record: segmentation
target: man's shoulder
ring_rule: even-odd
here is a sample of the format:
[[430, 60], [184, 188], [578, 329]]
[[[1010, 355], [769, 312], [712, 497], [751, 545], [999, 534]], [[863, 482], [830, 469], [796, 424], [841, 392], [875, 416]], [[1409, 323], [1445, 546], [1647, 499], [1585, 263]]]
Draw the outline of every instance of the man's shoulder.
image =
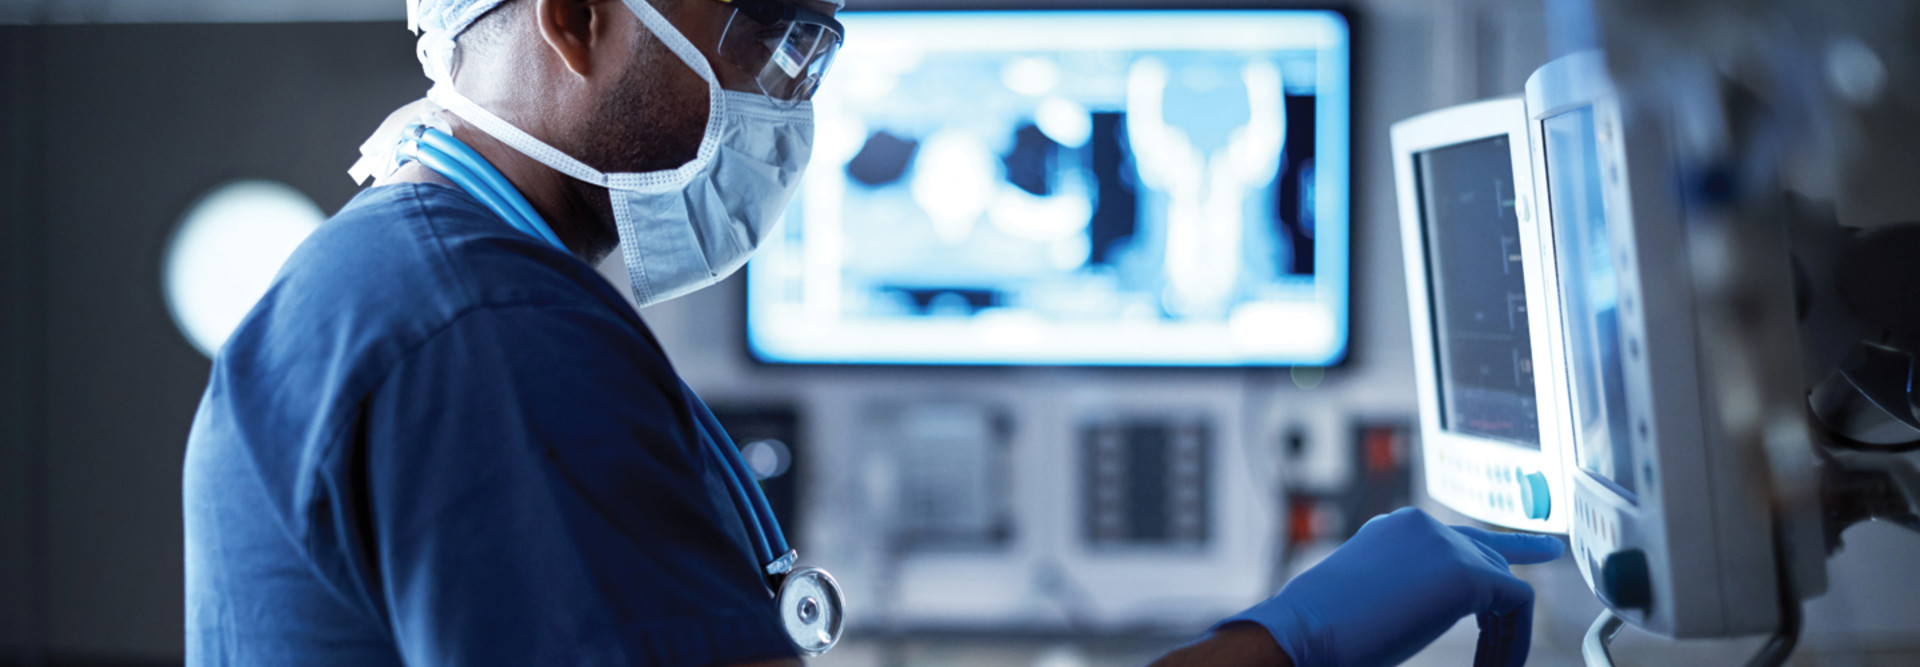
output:
[[[410, 302], [412, 311], [451, 313], [504, 300], [523, 301], [535, 295], [556, 301], [602, 296], [597, 288], [606, 286], [589, 267], [570, 255], [511, 227], [463, 191], [438, 185], [410, 183], [376, 188], [364, 192], [330, 220], [290, 260], [282, 277], [317, 289], [336, 284], [350, 289], [338, 296], [380, 294], [388, 301]], [[409, 288], [406, 294], [393, 293], [401, 287]]]
[[632, 324], [637, 338], [645, 329], [617, 291], [582, 261], [512, 228], [461, 190], [430, 184], [402, 184], [365, 190], [325, 224], [292, 255], [261, 302], [236, 331], [223, 355], [262, 365], [283, 362], [317, 361], [322, 357], [356, 366], [384, 367], [471, 312], [505, 308], [549, 308], [580, 312], [590, 311]]
[[362, 193], [331, 219], [289, 260], [271, 297], [297, 297], [294, 303], [332, 312], [353, 312], [436, 326], [476, 308], [536, 305], [622, 307], [623, 298], [590, 267], [571, 255], [512, 228], [462, 190], [438, 185], [412, 183], [373, 188]]
[[[365, 191], [296, 250], [265, 295], [241, 323], [218, 354], [193, 438], [253, 448], [266, 447], [293, 457], [281, 462], [276, 479], [293, 480], [313, 462], [306, 457], [329, 447], [365, 400], [408, 360], [427, 353], [447, 372], [486, 365], [488, 358], [537, 363], [563, 353], [616, 353], [667, 378], [673, 374], [664, 354], [622, 296], [586, 264], [512, 228], [459, 191], [435, 186], [403, 185]], [[442, 387], [447, 398], [461, 390], [457, 382]]]

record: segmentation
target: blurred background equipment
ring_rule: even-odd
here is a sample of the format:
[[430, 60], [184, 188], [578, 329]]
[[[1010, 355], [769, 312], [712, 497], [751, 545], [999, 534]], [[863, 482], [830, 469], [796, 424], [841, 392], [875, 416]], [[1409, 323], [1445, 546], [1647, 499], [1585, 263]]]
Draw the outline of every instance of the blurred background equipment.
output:
[[1017, 531], [1010, 484], [1014, 474], [1012, 445], [1015, 426], [1006, 411], [995, 407], [960, 403], [878, 404], [873, 418], [884, 427], [876, 451], [892, 460], [897, 501], [891, 507], [897, 524], [890, 532], [906, 550], [996, 550], [1005, 548]]
[[982, 637], [1119, 637], [1206, 625], [1255, 601], [1267, 586], [1277, 532], [1272, 501], [1245, 463], [1239, 414], [1219, 411], [1233, 405], [1234, 394], [1188, 382], [1183, 397], [1162, 401], [1147, 393], [1118, 393], [1063, 387], [986, 391], [962, 381], [928, 392], [876, 399], [856, 413], [855, 437], [823, 466], [846, 476], [821, 490], [802, 549], [825, 562], [841, 563], [849, 596], [865, 600], [871, 615], [850, 618], [872, 637], [907, 643], [916, 637], [952, 633]]
[[1208, 542], [1211, 519], [1209, 478], [1218, 473], [1211, 470], [1212, 426], [1202, 418], [1187, 420], [1154, 420], [1132, 417], [1086, 424], [1080, 431], [1082, 538], [1091, 547], [1106, 549], [1198, 549]]

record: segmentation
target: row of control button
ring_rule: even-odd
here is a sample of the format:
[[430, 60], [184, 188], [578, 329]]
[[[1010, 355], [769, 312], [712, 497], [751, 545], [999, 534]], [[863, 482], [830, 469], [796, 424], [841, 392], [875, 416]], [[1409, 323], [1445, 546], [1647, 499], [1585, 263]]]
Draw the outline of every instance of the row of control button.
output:
[[1590, 534], [1610, 545], [1618, 544], [1618, 532], [1614, 523], [1606, 513], [1595, 509], [1590, 505], [1581, 503], [1576, 506], [1582, 524]]
[[1483, 464], [1448, 455], [1444, 450], [1437, 456], [1443, 467], [1442, 480], [1446, 496], [1479, 504], [1501, 513], [1516, 512], [1529, 519], [1544, 520], [1551, 514], [1551, 501], [1545, 476], [1538, 472], [1528, 472], [1519, 467], [1505, 464]]

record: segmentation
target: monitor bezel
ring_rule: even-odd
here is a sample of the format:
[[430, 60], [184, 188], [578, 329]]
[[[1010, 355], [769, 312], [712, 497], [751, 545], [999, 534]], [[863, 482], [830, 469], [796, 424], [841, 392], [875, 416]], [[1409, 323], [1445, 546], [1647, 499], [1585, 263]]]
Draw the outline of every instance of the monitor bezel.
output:
[[[1391, 141], [1412, 334], [1416, 385], [1423, 447], [1424, 475], [1429, 496], [1474, 519], [1511, 528], [1546, 533], [1567, 532], [1566, 488], [1562, 462], [1567, 444], [1560, 400], [1549, 366], [1553, 363], [1545, 314], [1530, 308], [1527, 316], [1535, 369], [1540, 448], [1536, 449], [1501, 439], [1445, 430], [1429, 260], [1428, 229], [1416, 162], [1421, 153], [1503, 136], [1508, 140], [1519, 219], [1518, 230], [1524, 282], [1528, 294], [1539, 294], [1543, 284], [1531, 145], [1525, 101], [1516, 96], [1460, 105], [1400, 121], [1391, 128]], [[1476, 494], [1450, 491], [1459, 471], [1453, 460], [1461, 458], [1471, 462], [1508, 461], [1546, 476], [1550, 510], [1546, 519], [1529, 519], [1481, 500]]]
[[742, 325], [736, 330], [735, 343], [751, 367], [767, 370], [792, 369], [939, 370], [952, 372], [1061, 369], [1123, 372], [1132, 371], [1205, 373], [1279, 371], [1302, 368], [1331, 370], [1349, 366], [1354, 360], [1356, 305], [1354, 282], [1356, 198], [1352, 195], [1357, 161], [1361, 160], [1354, 124], [1359, 115], [1359, 96], [1354, 93], [1363, 78], [1356, 65], [1362, 24], [1351, 4], [1335, 2], [1301, 4], [1270, 0], [1236, 2], [1215, 0], [1177, 5], [1161, 0], [1097, 0], [1089, 3], [1070, 0], [1043, 0], [1033, 3], [1018, 3], [1011, 0], [992, 0], [977, 3], [960, 0], [933, 0], [928, 2], [884, 0], [843, 11], [838, 15], [954, 12], [971, 13], [1002, 13], [1080, 11], [1159, 13], [1272, 11], [1294, 13], [1324, 13], [1333, 15], [1344, 25], [1346, 52], [1346, 165], [1342, 175], [1346, 184], [1345, 221], [1345, 244], [1339, 276], [1344, 299], [1339, 350], [1324, 363], [1252, 362], [1225, 364], [1127, 362], [1113, 363], [1073, 362], [1015, 362], [917, 361], [797, 360], [767, 356], [752, 342], [751, 261], [740, 271], [738, 312]]

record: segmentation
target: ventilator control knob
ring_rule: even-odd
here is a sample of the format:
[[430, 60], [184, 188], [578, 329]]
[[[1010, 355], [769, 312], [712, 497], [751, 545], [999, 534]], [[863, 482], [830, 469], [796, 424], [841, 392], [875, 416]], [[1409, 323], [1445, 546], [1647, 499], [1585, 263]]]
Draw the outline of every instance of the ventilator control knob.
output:
[[1531, 472], [1518, 478], [1521, 505], [1527, 519], [1542, 520], [1549, 518], [1552, 509], [1550, 495], [1546, 478], [1541, 472]]
[[1609, 554], [1602, 564], [1600, 594], [1606, 601], [1621, 609], [1648, 609], [1651, 605], [1652, 594], [1648, 566], [1645, 553], [1638, 549], [1628, 549]]

